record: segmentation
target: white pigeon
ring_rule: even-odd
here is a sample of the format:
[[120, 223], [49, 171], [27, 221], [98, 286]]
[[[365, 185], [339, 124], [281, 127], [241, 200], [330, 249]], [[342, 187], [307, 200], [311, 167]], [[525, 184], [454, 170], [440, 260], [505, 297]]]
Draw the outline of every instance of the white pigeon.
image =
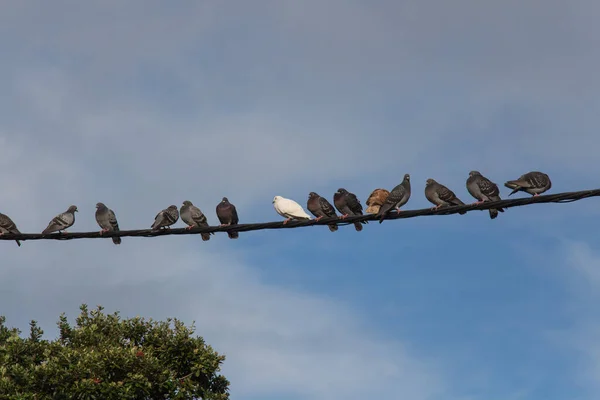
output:
[[289, 199], [279, 196], [274, 196], [273, 202], [274, 208], [278, 214], [286, 218], [284, 225], [288, 222], [293, 219], [302, 220], [310, 220], [311, 218], [299, 204], [293, 200]]

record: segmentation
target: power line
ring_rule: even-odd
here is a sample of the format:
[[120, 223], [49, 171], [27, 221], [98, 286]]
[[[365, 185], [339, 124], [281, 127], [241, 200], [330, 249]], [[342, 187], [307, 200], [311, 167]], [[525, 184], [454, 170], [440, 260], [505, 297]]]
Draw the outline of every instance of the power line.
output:
[[[329, 225], [331, 224], [346, 225], [361, 221], [377, 221], [376, 214], [368, 214], [360, 216], [349, 216], [343, 220], [338, 217], [323, 218], [319, 220], [299, 221], [293, 220], [284, 225], [282, 221], [262, 223], [244, 224], [225, 226], [212, 226], [192, 229], [180, 228], [165, 229], [154, 231], [149, 229], [137, 230], [123, 230], [116, 232], [106, 232], [101, 235], [99, 231], [89, 232], [84, 232], [40, 234], [5, 234], [0, 236], [0, 240], [18, 240], [22, 241], [33, 240], [66, 240], [90, 238], [135, 237], [154, 237], [168, 235], [185, 235], [205, 233], [227, 232], [231, 231], [242, 232], [270, 229], [282, 229]], [[480, 204], [470, 204], [462, 206], [443, 207], [434, 211], [431, 208], [401, 211], [400, 213], [392, 212], [385, 217], [385, 221], [398, 219], [437, 215], [448, 215], [479, 210], [486, 210], [492, 208], [510, 208], [533, 204], [552, 203], [567, 203], [587, 198], [600, 196], [600, 189], [579, 191], [502, 200], [494, 202], [487, 202]]]

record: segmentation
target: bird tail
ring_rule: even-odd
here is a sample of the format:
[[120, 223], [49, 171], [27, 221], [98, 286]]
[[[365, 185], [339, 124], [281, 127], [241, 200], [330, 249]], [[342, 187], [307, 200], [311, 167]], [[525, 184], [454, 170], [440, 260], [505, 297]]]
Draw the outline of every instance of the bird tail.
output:
[[489, 214], [491, 219], [495, 219], [498, 215], [498, 210], [494, 209], [489, 209]]
[[379, 217], [379, 223], [382, 223], [384, 219], [387, 212], [388, 211], [392, 208], [392, 205], [390, 204], [385, 204], [381, 206], [378, 214], [377, 215], [378, 219]]
[[[355, 222], [354, 225], [357, 232], [363, 231], [362, 230], [363, 228], [361, 222]], [[381, 224], [381, 221], [380, 222]]]
[[337, 224], [332, 224], [328, 225], [330, 231], [333, 232], [334, 232], [338, 230], [338, 228]]
[[112, 240], [115, 245], [117, 245], [121, 244], [121, 237], [120, 237], [114, 236], [116, 237], [112, 237]]
[[228, 234], [229, 238], [232, 239], [237, 239], [239, 237], [239, 233], [234, 231], [229, 231]]
[[517, 180], [512, 180], [514, 181], [508, 181], [504, 184], [506, 188], [513, 189], [511, 193], [507, 196], [511, 196], [511, 195], [516, 193], [520, 190], [522, 189], [523, 183]]
[[21, 244], [19, 240], [16, 240], [16, 242], [20, 248]]
[[211, 240], [210, 239], [210, 233], [201, 233], [202, 240], [205, 241]]

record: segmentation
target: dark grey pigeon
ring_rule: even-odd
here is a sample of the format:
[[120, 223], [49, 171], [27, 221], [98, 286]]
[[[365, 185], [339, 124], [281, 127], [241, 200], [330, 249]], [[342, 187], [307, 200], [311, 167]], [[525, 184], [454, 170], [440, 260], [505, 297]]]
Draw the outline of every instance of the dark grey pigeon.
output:
[[522, 175], [516, 180], [507, 181], [504, 185], [508, 188], [513, 189], [509, 196], [519, 191], [525, 192], [534, 196], [537, 196], [545, 192], [551, 188], [551, 180], [547, 174], [537, 171], [533, 171]]
[[[193, 205], [190, 201], [186, 200], [180, 209], [180, 213], [181, 219], [189, 226], [185, 229], [191, 229], [194, 227], [209, 227], [206, 216], [202, 212], [199, 208]], [[201, 233], [202, 240], [207, 242], [210, 238], [210, 233]]]
[[383, 205], [381, 206], [378, 214], [377, 215], [379, 218], [379, 223], [382, 223], [386, 216], [391, 210], [395, 208], [397, 212], [401, 212], [400, 208], [407, 203], [411, 195], [410, 174], [405, 174], [402, 182], [398, 185], [391, 191]]
[[76, 205], [72, 205], [64, 212], [59, 214], [52, 219], [45, 230], [42, 231], [42, 234], [47, 234], [55, 232], [62, 232], [67, 233], [66, 229], [72, 226], [75, 221], [75, 217], [74, 213], [78, 211]]
[[[315, 216], [317, 221], [325, 217], [336, 217], [337, 215], [332, 205], [324, 198], [314, 192], [310, 192], [309, 197], [307, 203], [307, 207], [310, 212]], [[328, 226], [330, 231], [334, 232], [338, 230], [337, 224], [329, 224]]]
[[[13, 234], [21, 234], [19, 230], [17, 228], [15, 224], [7, 215], [0, 213], [0, 236], [6, 234], [6, 233]], [[16, 239], [16, 243], [20, 246], [21, 246], [20, 241]]]
[[[95, 218], [98, 224], [102, 229], [100, 232], [100, 234], [111, 231], [119, 232], [119, 226], [116, 217], [115, 213], [104, 204], [100, 202], [96, 204], [96, 209]], [[121, 237], [112, 237], [112, 240], [115, 245], [121, 244]]]
[[[484, 202], [495, 201], [502, 200], [500, 199], [498, 186], [485, 177], [481, 175], [481, 173], [477, 171], [471, 171], [466, 182], [467, 189], [474, 198], [479, 200], [473, 204], [480, 204]], [[495, 219], [498, 215], [498, 211], [503, 212], [505, 211], [501, 208], [497, 209], [489, 209], [489, 214], [491, 219]]]
[[[228, 201], [227, 197], [223, 197], [222, 201], [217, 205], [216, 209], [216, 213], [219, 220], [222, 226], [233, 225], [237, 225], [239, 222], [237, 211], [234, 205]], [[239, 237], [239, 233], [234, 231], [227, 231], [228, 235], [230, 239], [235, 239]]]
[[[363, 208], [361, 204], [356, 195], [350, 192], [343, 188], [340, 188], [334, 195], [334, 204], [336, 209], [342, 214], [340, 218], [344, 219], [350, 216], [363, 215]], [[356, 231], [362, 231], [362, 224], [366, 224], [369, 222], [365, 221], [359, 222], [354, 222], [354, 224]]]
[[[445, 186], [430, 178], [431, 179], [427, 179], [425, 189], [425, 195], [426, 199], [436, 206], [432, 209], [438, 209], [443, 206], [458, 206], [465, 205], [461, 200], [457, 198], [454, 192], [449, 189]], [[467, 212], [462, 210], [459, 214], [463, 215]]]
[[179, 212], [177, 206], [171, 205], [167, 208], [162, 210], [155, 216], [155, 220], [151, 227], [152, 230], [158, 230], [162, 228], [165, 229], [170, 229], [170, 226], [174, 224], [178, 221], [179, 217]]

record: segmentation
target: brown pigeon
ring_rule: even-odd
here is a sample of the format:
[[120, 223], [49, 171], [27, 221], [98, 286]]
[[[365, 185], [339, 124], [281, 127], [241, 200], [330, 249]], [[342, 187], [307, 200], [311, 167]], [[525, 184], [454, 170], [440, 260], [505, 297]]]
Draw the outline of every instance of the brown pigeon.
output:
[[[310, 212], [315, 216], [317, 221], [325, 217], [336, 217], [337, 215], [332, 205], [324, 198], [320, 196], [314, 192], [310, 192], [309, 197], [307, 203], [307, 207]], [[330, 231], [334, 232], [338, 230], [337, 224], [329, 224], [328, 226]]]
[[179, 213], [178, 209], [176, 205], [171, 205], [167, 208], [162, 210], [155, 216], [155, 220], [151, 227], [152, 230], [166, 229], [170, 229], [170, 226], [176, 223], [179, 219]]
[[[482, 175], [477, 171], [471, 171], [466, 182], [467, 189], [472, 196], [478, 200], [478, 201], [473, 204], [480, 204], [487, 201], [497, 201], [502, 200], [500, 199], [498, 186]], [[498, 211], [503, 212], [505, 211], [501, 208], [497, 209], [489, 209], [489, 214], [491, 219], [495, 219], [498, 215]]]
[[[223, 197], [222, 201], [217, 205], [216, 209], [216, 213], [219, 220], [222, 226], [233, 225], [237, 225], [239, 222], [237, 211], [234, 205], [228, 201], [227, 197]], [[227, 231], [228, 235], [230, 239], [235, 239], [239, 237], [239, 233], [232, 231]]]
[[537, 171], [533, 171], [522, 175], [516, 180], [507, 181], [504, 185], [508, 188], [513, 189], [509, 196], [519, 191], [523, 191], [534, 196], [537, 196], [545, 192], [551, 188], [551, 180], [547, 174]]
[[[445, 186], [430, 178], [426, 180], [425, 194], [426, 198], [433, 204], [437, 206], [432, 209], [438, 209], [443, 206], [456, 206], [465, 205], [461, 200], [457, 198], [454, 192], [453, 192]], [[459, 214], [463, 215], [467, 212], [462, 210]]]
[[375, 214], [379, 212], [381, 204], [382, 206], [390, 193], [387, 189], [378, 188], [373, 191], [368, 198], [366, 202], [367, 206], [366, 213]]
[[[362, 206], [354, 193], [349, 192], [343, 188], [340, 188], [334, 195], [334, 204], [336, 209], [342, 214], [340, 218], [343, 219], [349, 216], [363, 215]], [[368, 222], [366, 221], [361, 222], [354, 222], [354, 224], [356, 231], [362, 231], [362, 224], [366, 224]]]
[[[7, 215], [0, 213], [0, 236], [6, 234], [6, 233], [15, 234], [21, 234], [21, 233], [17, 228], [14, 222]], [[20, 246], [21, 246], [20, 241], [16, 239], [16, 243]]]

